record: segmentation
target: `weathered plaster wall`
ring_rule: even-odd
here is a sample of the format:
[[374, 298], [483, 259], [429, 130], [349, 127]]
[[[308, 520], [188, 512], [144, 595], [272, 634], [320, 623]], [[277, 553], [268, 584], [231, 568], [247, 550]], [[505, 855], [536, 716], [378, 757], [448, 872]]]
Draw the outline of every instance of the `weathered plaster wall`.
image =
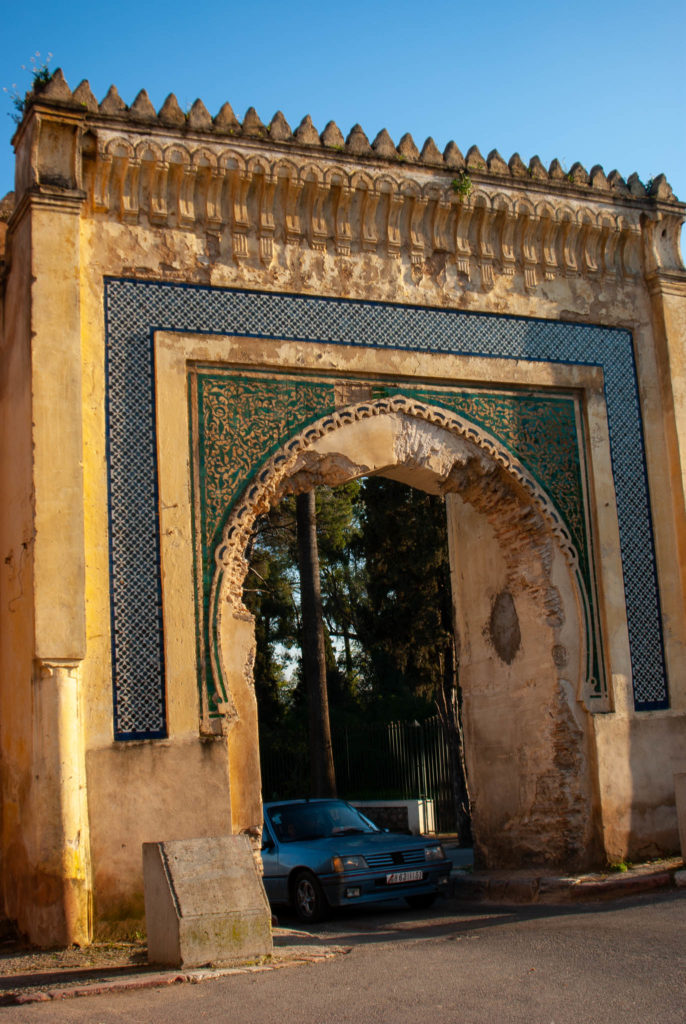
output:
[[[583, 660], [583, 643], [578, 600], [568, 566], [540, 524], [522, 521], [514, 505], [491, 521], [478, 496], [463, 500], [464, 492], [448, 496], [448, 521], [457, 630], [460, 641], [460, 681], [463, 693], [465, 742], [477, 862], [487, 867], [533, 864], [569, 865], [578, 869], [598, 859], [598, 804], [593, 792], [593, 757], [589, 739], [592, 718], [578, 697]], [[528, 549], [527, 556], [513, 561], [510, 546]]]
[[30, 802], [33, 747], [32, 725], [33, 617], [33, 535], [31, 416], [30, 304], [29, 297], [30, 267], [29, 226], [25, 221], [14, 237], [13, 272], [5, 284], [2, 346], [2, 361], [0, 365], [0, 431], [2, 496], [0, 582], [0, 611], [2, 623], [0, 709], [1, 760], [3, 795], [3, 895], [7, 915], [23, 922], [28, 882], [25, 869], [35, 823]]
[[114, 745], [90, 750], [87, 756], [88, 786], [93, 862], [94, 912], [97, 935], [125, 934], [133, 928], [140, 928], [144, 917], [143, 898], [142, 843], [168, 839], [198, 838], [232, 834], [232, 826], [226, 737], [176, 737], [164, 741]]

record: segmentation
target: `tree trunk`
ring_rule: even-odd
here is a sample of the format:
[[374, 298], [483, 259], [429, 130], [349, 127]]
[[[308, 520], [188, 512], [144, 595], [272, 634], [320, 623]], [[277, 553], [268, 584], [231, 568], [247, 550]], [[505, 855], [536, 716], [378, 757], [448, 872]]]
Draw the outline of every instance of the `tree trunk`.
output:
[[299, 571], [301, 592], [303, 670], [308, 697], [312, 795], [318, 797], [336, 796], [336, 788], [329, 717], [319, 560], [317, 543], [316, 526], [315, 492], [312, 490], [298, 495], [296, 499], [296, 515]]
[[457, 667], [456, 646], [453, 640], [449, 645], [445, 662], [444, 696], [445, 704], [445, 719], [448, 729], [452, 753], [452, 785], [457, 829], [460, 846], [472, 846], [471, 817], [469, 795], [466, 768], [459, 696], [459, 687]]
[[471, 814], [462, 725], [461, 698], [459, 683], [459, 646], [455, 623], [451, 584], [448, 569], [442, 589], [441, 619], [445, 633], [444, 654], [442, 660], [442, 687], [440, 692], [439, 715], [447, 731], [451, 749], [451, 779], [457, 831], [460, 847], [472, 846]]

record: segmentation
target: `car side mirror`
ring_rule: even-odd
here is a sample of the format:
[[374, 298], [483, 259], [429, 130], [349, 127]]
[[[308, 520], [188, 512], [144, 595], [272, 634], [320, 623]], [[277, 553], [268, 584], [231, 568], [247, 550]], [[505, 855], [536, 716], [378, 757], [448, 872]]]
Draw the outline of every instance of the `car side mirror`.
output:
[[263, 851], [269, 851], [273, 849], [275, 845], [272, 839], [268, 837], [263, 837], [261, 849]]

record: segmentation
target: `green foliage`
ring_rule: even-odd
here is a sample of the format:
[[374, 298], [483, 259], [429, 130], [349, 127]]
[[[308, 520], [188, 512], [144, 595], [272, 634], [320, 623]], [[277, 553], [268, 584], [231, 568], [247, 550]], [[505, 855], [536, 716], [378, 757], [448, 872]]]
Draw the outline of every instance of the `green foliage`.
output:
[[456, 193], [461, 200], [468, 198], [472, 191], [473, 187], [471, 179], [465, 171], [460, 171], [458, 175], [451, 181], [451, 187], [454, 193]]
[[369, 657], [371, 672], [367, 696], [368, 709], [374, 717], [412, 718], [425, 716], [435, 710], [434, 704], [450, 677], [449, 686], [453, 685], [451, 655], [453, 643], [451, 594], [444, 500], [384, 478], [371, 477], [363, 484], [360, 545], [366, 576], [366, 601], [358, 608], [358, 628]]
[[[454, 686], [451, 656], [453, 644], [451, 598], [444, 500], [380, 477], [335, 488], [317, 488], [317, 522], [329, 697], [332, 719], [340, 725], [363, 719], [382, 721], [423, 718], [435, 712], [435, 702], [447, 685]], [[294, 497], [287, 497], [258, 524], [245, 591], [245, 604], [255, 614], [257, 647], [255, 678], [261, 721], [265, 726], [284, 724], [287, 718], [304, 719], [304, 693], [300, 663], [299, 582], [297, 568]]]
[[4, 86], [3, 91], [9, 95], [14, 111], [9, 115], [17, 126], [21, 123], [29, 96], [39, 94], [52, 79], [53, 73], [49, 67], [53, 54], [49, 53], [44, 61], [37, 63], [37, 59], [41, 57], [40, 52], [36, 51], [35, 55], [30, 58], [30, 67], [22, 65], [21, 71], [29, 70], [31, 75], [31, 88], [25, 92], [20, 92], [17, 83], [13, 83], [10, 90]]

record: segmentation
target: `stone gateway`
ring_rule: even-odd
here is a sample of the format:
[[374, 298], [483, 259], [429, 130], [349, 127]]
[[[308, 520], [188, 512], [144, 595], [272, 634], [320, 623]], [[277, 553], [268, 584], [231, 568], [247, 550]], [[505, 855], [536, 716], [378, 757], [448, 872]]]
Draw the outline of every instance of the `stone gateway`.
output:
[[678, 245], [685, 212], [662, 175], [648, 184], [613, 173], [478, 153], [379, 134], [371, 144], [357, 124], [345, 138], [333, 121], [320, 133], [307, 116], [293, 132], [279, 112], [266, 126], [251, 108], [240, 123], [227, 103], [213, 118], [198, 100], [186, 116], [171, 95], [157, 113], [143, 91], [128, 108], [113, 87], [99, 105], [85, 82], [72, 91], [58, 70], [41, 92], [29, 95], [16, 136], [16, 190], [0, 204], [1, 289], [0, 739], [2, 912], [36, 943], [66, 944], [138, 925], [143, 916], [142, 844], [243, 834], [259, 842], [261, 811], [253, 620], [241, 601], [248, 541], [256, 518], [286, 494], [378, 473], [446, 497], [456, 631], [460, 642], [465, 738], [477, 856], [483, 867], [549, 866], [571, 870], [676, 852], [679, 844], [673, 775], [686, 771], [686, 276]]

